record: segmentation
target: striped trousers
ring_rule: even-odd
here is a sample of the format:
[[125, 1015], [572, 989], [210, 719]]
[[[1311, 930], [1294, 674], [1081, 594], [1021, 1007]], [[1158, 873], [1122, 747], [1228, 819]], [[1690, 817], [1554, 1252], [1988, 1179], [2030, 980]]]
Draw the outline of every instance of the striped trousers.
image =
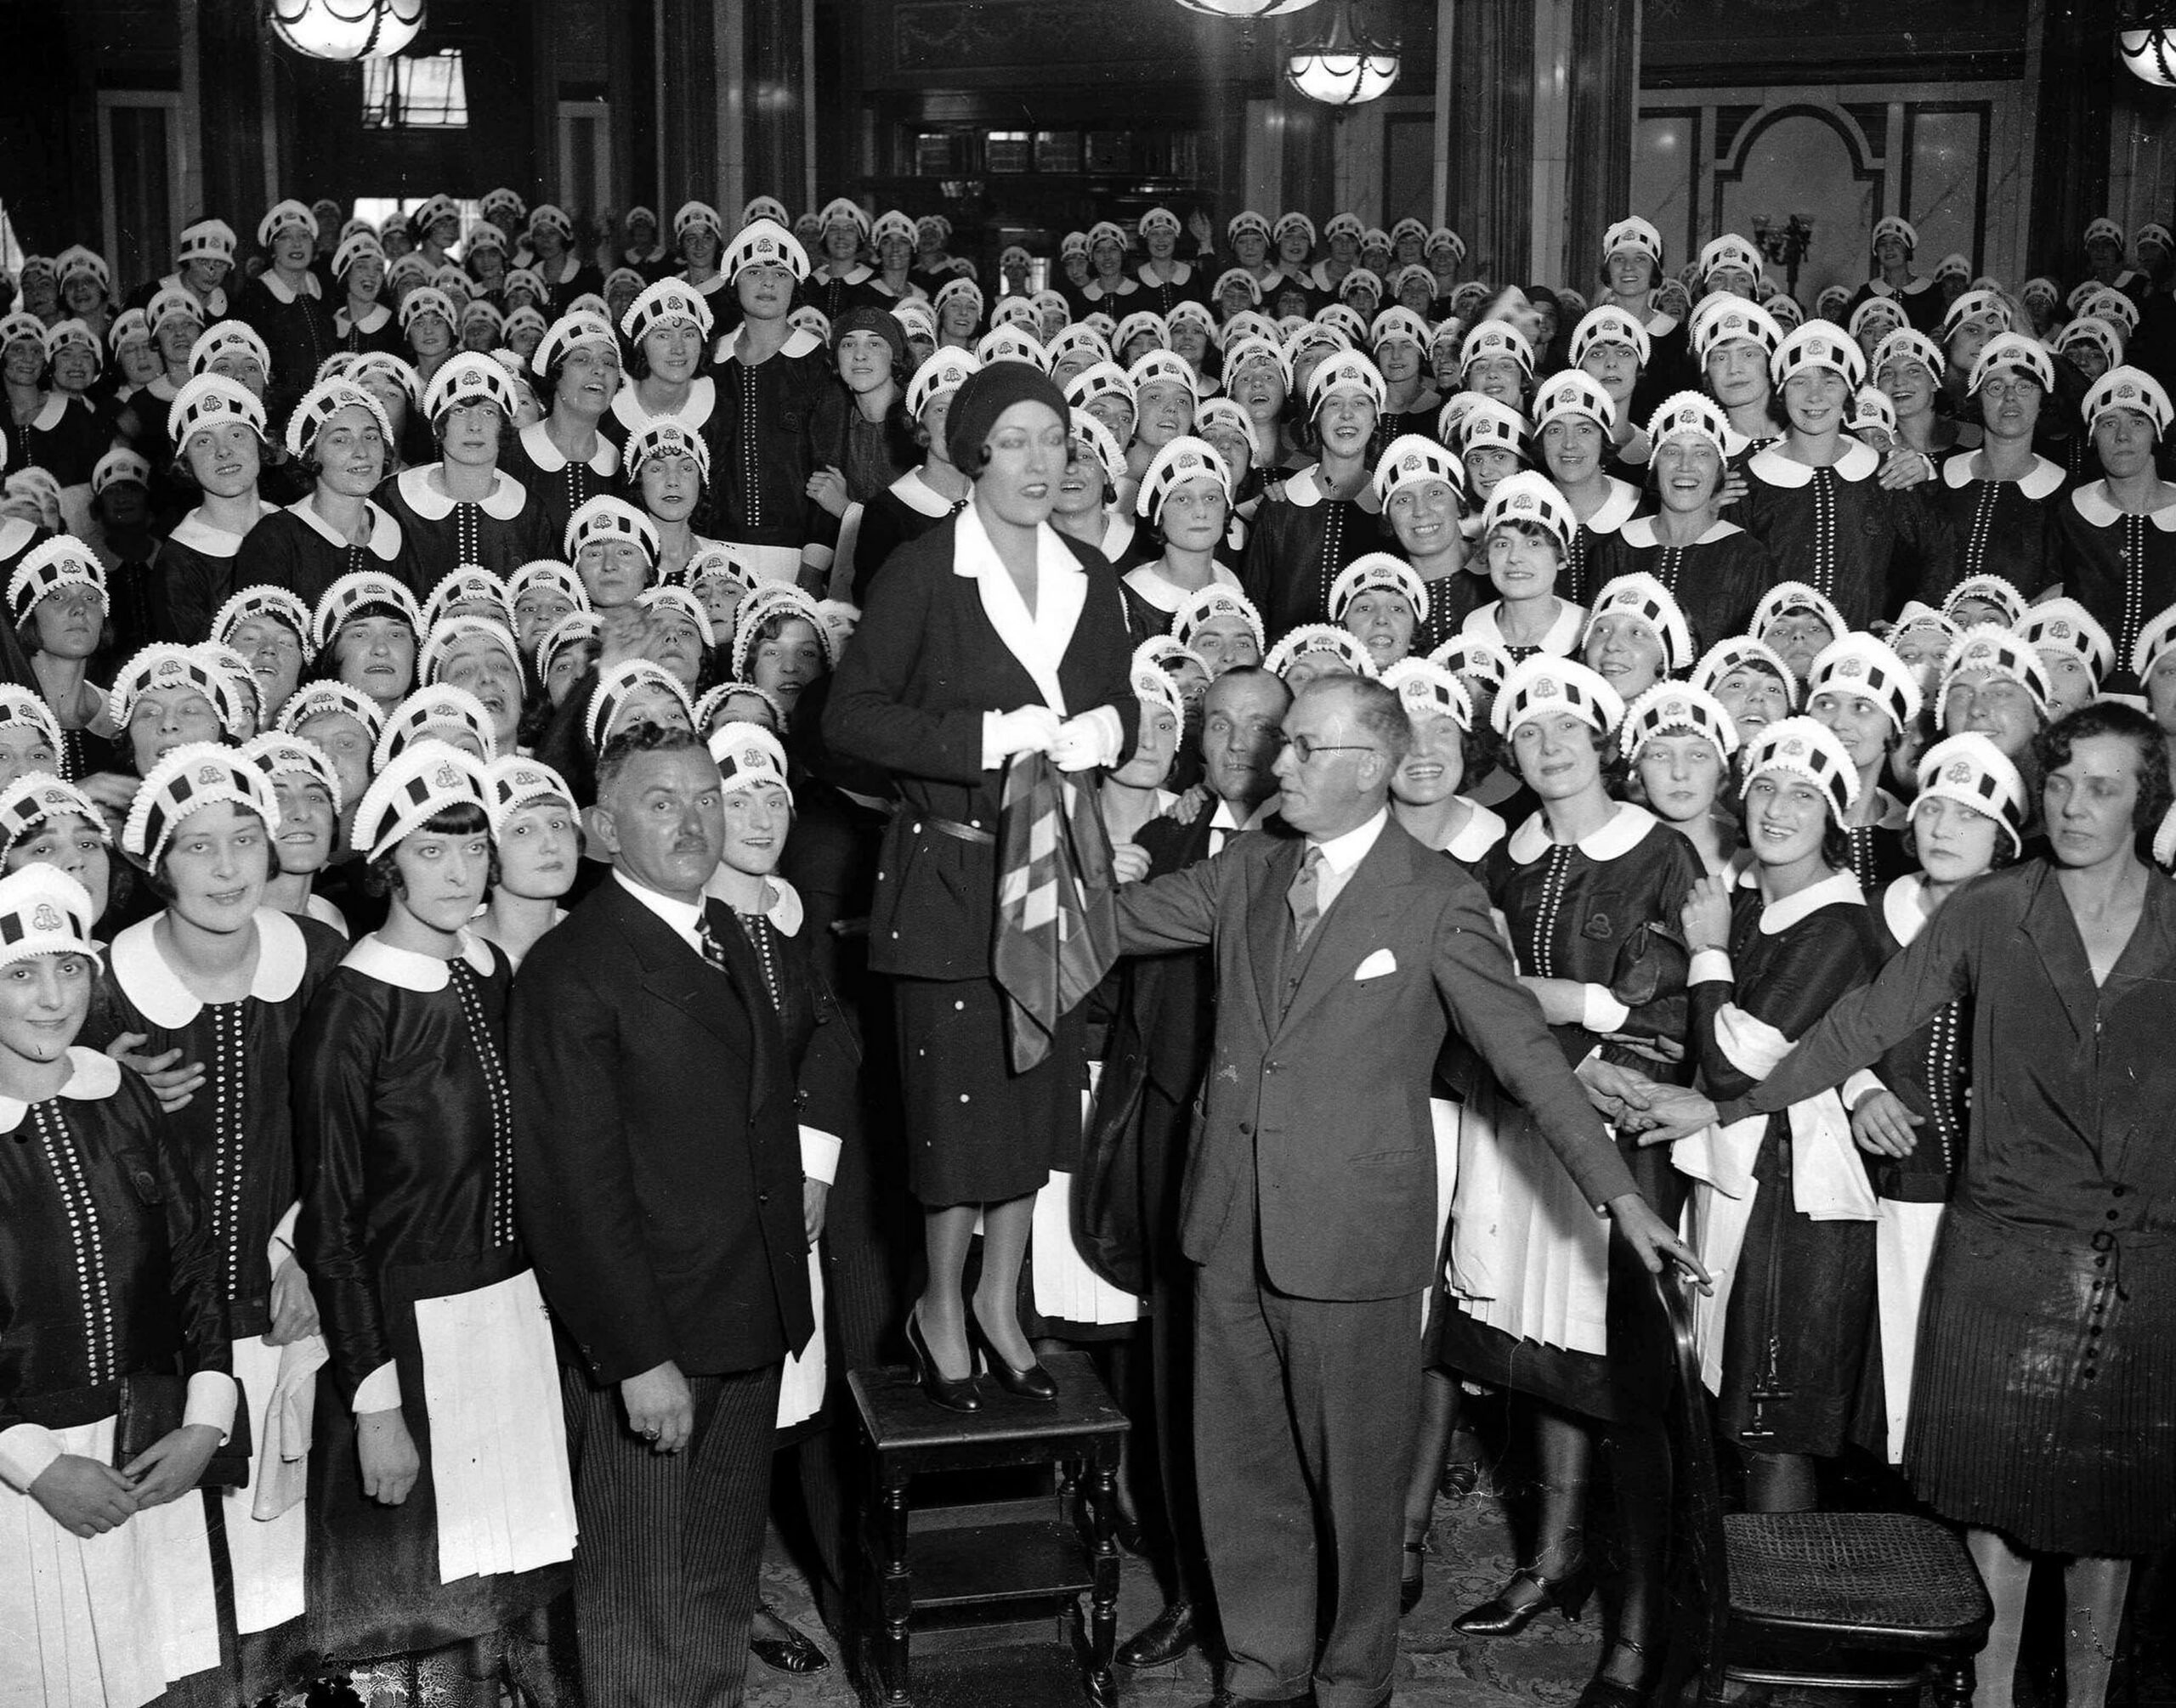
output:
[[659, 1455], [629, 1429], [617, 1386], [593, 1388], [580, 1370], [561, 1367], [580, 1538], [575, 1558], [575, 1605], [578, 1649], [587, 1708], [734, 1707], [741, 1700], [765, 1527], [781, 1366], [726, 1376], [688, 1377], [695, 1417], [689, 1445], [677, 1455]]

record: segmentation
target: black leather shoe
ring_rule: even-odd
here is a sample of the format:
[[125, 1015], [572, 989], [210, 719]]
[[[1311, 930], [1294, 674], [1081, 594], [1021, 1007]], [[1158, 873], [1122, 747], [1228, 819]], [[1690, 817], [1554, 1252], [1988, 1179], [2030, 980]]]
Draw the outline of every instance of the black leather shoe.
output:
[[831, 1663], [823, 1649], [796, 1630], [780, 1620], [784, 1637], [751, 1637], [750, 1652], [768, 1667], [779, 1672], [798, 1676], [812, 1674], [826, 1670]]
[[[1462, 1634], [1481, 1636], [1516, 1636], [1544, 1609], [1555, 1606], [1567, 1623], [1576, 1623], [1594, 1586], [1594, 1574], [1584, 1559], [1553, 1580], [1530, 1568], [1521, 1568], [1497, 1596], [1457, 1618], [1453, 1628]], [[1515, 1602], [1510, 1598], [1522, 1580], [1535, 1592], [1532, 1598]]]
[[1119, 1648], [1115, 1657], [1119, 1665], [1130, 1667], [1157, 1666], [1175, 1661], [1199, 1646], [1195, 1611], [1191, 1602], [1182, 1598], [1170, 1601], [1148, 1625]]
[[920, 1324], [917, 1309], [911, 1309], [906, 1322], [905, 1338], [915, 1366], [916, 1379], [925, 1395], [938, 1406], [962, 1413], [979, 1411], [981, 1400], [973, 1376], [957, 1380], [942, 1377]]
[[1045, 1401], [1054, 1401], [1059, 1395], [1057, 1383], [1040, 1361], [1032, 1364], [1024, 1371], [1013, 1368], [998, 1349], [971, 1308], [967, 1315], [967, 1332], [972, 1347], [980, 1352], [984, 1366], [1002, 1389], [1015, 1395]]

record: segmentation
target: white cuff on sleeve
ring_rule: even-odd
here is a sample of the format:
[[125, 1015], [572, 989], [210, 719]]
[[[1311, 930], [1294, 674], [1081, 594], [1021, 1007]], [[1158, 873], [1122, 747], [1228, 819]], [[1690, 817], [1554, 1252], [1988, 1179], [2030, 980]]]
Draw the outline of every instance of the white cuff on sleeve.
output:
[[996, 737], [997, 721], [1003, 715], [1000, 711], [992, 710], [983, 713], [981, 765], [984, 772], [1003, 768], [1008, 756], [1003, 750]]
[[273, 1231], [268, 1242], [267, 1252], [268, 1271], [275, 1276], [285, 1262], [295, 1256], [295, 1240], [300, 1206], [298, 1201], [291, 1205]]
[[1705, 949], [1695, 953], [1691, 959], [1688, 976], [1689, 986], [1716, 981], [1732, 981], [1734, 977], [1731, 958], [1727, 951], [1718, 949]]
[[804, 565], [817, 570], [828, 570], [835, 561], [836, 549], [831, 546], [811, 543], [802, 547], [801, 558]]
[[843, 1142], [835, 1135], [804, 1125], [798, 1128], [802, 1170], [806, 1178], [829, 1186], [835, 1182]]
[[182, 1423], [184, 1427], [207, 1425], [218, 1429], [223, 1445], [230, 1437], [238, 1406], [239, 1387], [234, 1377], [225, 1372], [199, 1371], [189, 1377]]
[[396, 1408], [401, 1404], [401, 1394], [396, 1363], [389, 1360], [376, 1370], [359, 1385], [351, 1410], [357, 1415]]
[[1861, 1100], [1869, 1093], [1887, 1089], [1878, 1075], [1870, 1068], [1863, 1068], [1853, 1073], [1844, 1081], [1841, 1089], [1841, 1100], [1846, 1111], [1854, 1111]]
[[1622, 1028], [1630, 1012], [1629, 1006], [1614, 998], [1606, 985], [1590, 981], [1583, 986], [1582, 1026], [1586, 1030], [1596, 1032], [1612, 1032]]
[[43, 1426], [24, 1422], [0, 1431], [0, 1482], [26, 1494], [32, 1484], [65, 1452], [57, 1434]]

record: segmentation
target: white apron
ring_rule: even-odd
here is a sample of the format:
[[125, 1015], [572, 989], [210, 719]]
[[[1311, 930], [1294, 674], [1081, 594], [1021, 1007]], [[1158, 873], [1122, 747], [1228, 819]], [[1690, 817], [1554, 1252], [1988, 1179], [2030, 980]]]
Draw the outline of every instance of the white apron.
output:
[[[1139, 1297], [1111, 1286], [1092, 1270], [1080, 1256], [1074, 1238], [1070, 1209], [1073, 1174], [1055, 1170], [1036, 1196], [1033, 1207], [1029, 1261], [1035, 1308], [1045, 1317], [1099, 1326], [1127, 1324], [1141, 1319], [1143, 1306]], [[1084, 1133], [1092, 1121], [1094, 1101], [1104, 1065], [1091, 1061], [1089, 1065], [1090, 1089], [1081, 1094]]]
[[1902, 1462], [1924, 1292], [1945, 1204], [1881, 1201], [1875, 1244], [1878, 1304], [1886, 1418], [1886, 1456], [1891, 1464]]
[[557, 1365], [549, 1324], [533, 1271], [526, 1270], [505, 1281], [459, 1294], [417, 1301], [415, 1308], [430, 1426], [440, 1579], [450, 1583], [468, 1576], [525, 1571], [573, 1557], [576, 1528]]
[[283, 1370], [309, 1360], [313, 1370], [326, 1360], [323, 1338], [314, 1334], [289, 1348], [269, 1347], [260, 1334], [232, 1342], [233, 1374], [243, 1390], [254, 1451], [250, 1487], [222, 1491], [225, 1547], [232, 1569], [237, 1632], [244, 1635], [269, 1629], [302, 1615], [304, 1609], [305, 1509], [300, 1498], [260, 1517], [269, 1487], [293, 1482], [298, 1490], [307, 1450], [308, 1416], [303, 1417], [303, 1450], [290, 1473], [285, 1456], [292, 1445], [291, 1436], [279, 1426], [274, 1407], [292, 1411], [280, 1379]]
[[[0, 1482], [0, 1703], [9, 1708], [139, 1708], [162, 1694], [170, 1683], [221, 1664], [212, 1561], [204, 1502], [196, 1491], [136, 1514], [117, 1530], [82, 1540], [61, 1527], [29, 1496]], [[64, 1452], [110, 1463], [116, 1420], [54, 1431]]]
[[1540, 1137], [1527, 1111], [1485, 1078], [1460, 1113], [1448, 1280], [1456, 1307], [1504, 1333], [1578, 1353], [1606, 1354], [1609, 1228]]

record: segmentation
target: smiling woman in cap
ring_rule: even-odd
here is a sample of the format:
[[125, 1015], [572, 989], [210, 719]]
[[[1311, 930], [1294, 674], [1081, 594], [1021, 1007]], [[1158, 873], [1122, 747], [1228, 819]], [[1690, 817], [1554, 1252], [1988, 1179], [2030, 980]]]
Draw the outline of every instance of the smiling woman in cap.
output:
[[[841, 753], [890, 769], [907, 801], [888, 829], [871, 921], [872, 966], [897, 981], [911, 1183], [923, 1205], [930, 1281], [910, 1321], [926, 1390], [944, 1404], [977, 1407], [971, 1338], [990, 1346], [995, 1379], [1023, 1393], [1054, 1393], [1019, 1327], [1014, 1296], [1035, 1194], [1080, 1134], [1078, 1090], [1085, 1045], [1077, 1014], [1060, 1017], [1047, 1055], [1025, 1072], [1012, 1070], [1004, 991], [991, 979], [1003, 772], [1019, 755], [1046, 754], [1067, 773], [1114, 765], [1130, 748], [1139, 708], [1129, 677], [1130, 645], [1119, 583], [1098, 552], [1057, 534], [1047, 522], [1068, 457], [1068, 405], [1051, 380], [1023, 363], [998, 362], [972, 376], [951, 399], [944, 425], [951, 462], [975, 484], [968, 506], [894, 554], [869, 591], [864, 621], [831, 685], [824, 736]], [[971, 1314], [959, 1287], [979, 1206], [986, 1231], [983, 1278]]]
[[554, 320], [529, 359], [547, 408], [546, 417], [516, 434], [502, 452], [502, 462], [538, 507], [547, 540], [564, 531], [568, 519], [586, 501], [615, 488], [622, 466], [616, 445], [602, 427], [620, 386], [620, 346], [614, 330], [601, 314], [576, 309]]
[[315, 216], [298, 201], [277, 202], [260, 220], [257, 231], [258, 244], [268, 252], [270, 264], [235, 293], [234, 315], [258, 332], [270, 354], [268, 372], [268, 410], [273, 421], [280, 421], [312, 382], [324, 358], [343, 346], [332, 309], [314, 265], [321, 236], [329, 245], [330, 235], [320, 233]]
[[421, 586], [421, 573], [399, 520], [371, 497], [394, 463], [389, 422], [383, 407], [371, 393], [343, 380], [319, 383], [297, 404], [286, 428], [286, 447], [298, 472], [314, 482], [309, 496], [268, 517], [251, 531], [235, 556], [234, 586], [268, 582], [284, 587], [306, 602], [315, 602], [340, 578], [367, 568], [388, 576], [412, 591]]

